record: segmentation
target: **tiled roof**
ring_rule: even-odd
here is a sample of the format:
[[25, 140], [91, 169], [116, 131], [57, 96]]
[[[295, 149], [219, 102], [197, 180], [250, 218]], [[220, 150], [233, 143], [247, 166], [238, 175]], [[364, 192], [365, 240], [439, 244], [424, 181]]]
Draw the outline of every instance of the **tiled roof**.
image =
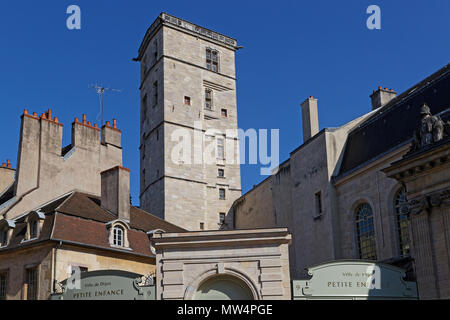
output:
[[80, 192], [74, 192], [66, 196], [62, 197], [47, 204], [40, 208], [39, 211], [45, 214], [43, 226], [38, 238], [30, 241], [24, 241], [26, 232], [25, 216], [21, 217], [15, 221], [16, 225], [7, 247], [1, 248], [0, 251], [17, 248], [43, 241], [64, 241], [76, 245], [82, 245], [100, 248], [120, 250], [126, 253], [130, 253], [151, 256], [149, 239], [146, 232], [157, 229], [161, 229], [167, 232], [182, 232], [186, 230], [159, 218], [141, 209], [131, 206], [130, 211], [130, 229], [127, 231], [130, 249], [121, 249], [110, 245], [108, 238], [109, 236], [108, 223], [117, 219], [116, 216], [102, 208], [100, 204], [100, 198]]

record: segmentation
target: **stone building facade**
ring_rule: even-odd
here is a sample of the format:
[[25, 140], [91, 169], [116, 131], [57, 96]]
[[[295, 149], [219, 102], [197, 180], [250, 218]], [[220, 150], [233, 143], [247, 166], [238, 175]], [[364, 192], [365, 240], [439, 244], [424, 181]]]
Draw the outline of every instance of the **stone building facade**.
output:
[[157, 286], [157, 298], [167, 300], [198, 300], [207, 299], [256, 300], [291, 299], [291, 287], [289, 271], [289, 260], [288, 247], [291, 240], [291, 236], [285, 227], [273, 229], [192, 232], [184, 233], [157, 233], [152, 236], [151, 241], [156, 250], [158, 279]]
[[116, 127], [116, 122], [111, 126], [108, 121], [101, 131], [83, 118], [81, 122], [76, 119], [72, 126], [72, 144], [67, 147], [61, 148], [62, 124], [48, 111], [39, 117], [25, 112], [22, 117], [17, 173], [15, 177], [9, 161], [0, 168], [0, 176], [4, 190], [0, 191], [1, 216], [0, 221], [0, 299], [47, 299], [60, 289], [59, 284], [77, 271], [118, 270], [128, 271], [144, 275], [154, 274], [156, 261], [150, 246], [149, 236], [155, 229], [170, 232], [184, 232], [183, 228], [173, 225], [130, 204], [129, 170], [121, 166], [122, 160], [120, 141], [120, 132]]
[[404, 157], [383, 170], [388, 176], [404, 184], [407, 191], [407, 200], [400, 209], [410, 216], [409, 233], [411, 237], [411, 247], [412, 255], [415, 259], [415, 269], [421, 296], [426, 299], [450, 299], [450, 268], [449, 264], [450, 254], [450, 137], [450, 122], [448, 122], [445, 136], [437, 141], [432, 141], [429, 145], [407, 153]]
[[[338, 128], [326, 128], [319, 131], [317, 120], [317, 101], [312, 96], [302, 103], [304, 143], [291, 153], [289, 159], [281, 164], [277, 173], [269, 177], [236, 201], [232, 209], [235, 228], [270, 227], [288, 227], [293, 237], [293, 243], [290, 249], [291, 275], [293, 279], [308, 277], [305, 268], [328, 261], [344, 259], [364, 259], [390, 263], [406, 269], [408, 277], [419, 277], [417, 258], [411, 249], [410, 235], [407, 231], [407, 218], [399, 208], [410, 192], [404, 184], [385, 175], [383, 169], [398, 160], [410, 150], [414, 130], [420, 123], [420, 109], [424, 102], [428, 103], [432, 114], [438, 114], [445, 120], [449, 118], [450, 95], [448, 89], [450, 85], [450, 71], [448, 65], [438, 71], [398, 96], [392, 89], [380, 87], [371, 94], [372, 111]], [[418, 278], [420, 297], [429, 297], [425, 289], [421, 291], [421, 282]], [[445, 255], [440, 255], [439, 259], [444, 259]]]
[[[236, 40], [167, 14], [162, 13], [146, 32], [136, 60], [140, 62], [141, 70], [140, 96], [141, 100], [140, 129], [141, 176], [140, 203], [142, 208], [172, 223], [176, 223], [189, 230], [217, 230], [223, 222], [234, 200], [241, 196], [239, 151], [237, 135], [236, 77], [235, 68], [235, 52], [238, 48]], [[211, 162], [206, 159], [206, 155], [211, 155]]]

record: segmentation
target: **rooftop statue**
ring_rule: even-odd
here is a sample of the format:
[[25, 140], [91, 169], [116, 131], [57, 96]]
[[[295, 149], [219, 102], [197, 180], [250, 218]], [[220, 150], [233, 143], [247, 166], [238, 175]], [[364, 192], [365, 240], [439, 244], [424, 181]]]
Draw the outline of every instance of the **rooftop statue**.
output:
[[440, 116], [431, 114], [430, 109], [425, 102], [420, 109], [421, 117], [421, 123], [419, 129], [415, 131], [413, 139], [413, 151], [418, 150], [426, 146], [439, 141], [443, 139], [445, 135], [449, 135], [450, 127], [450, 122], [444, 123]]

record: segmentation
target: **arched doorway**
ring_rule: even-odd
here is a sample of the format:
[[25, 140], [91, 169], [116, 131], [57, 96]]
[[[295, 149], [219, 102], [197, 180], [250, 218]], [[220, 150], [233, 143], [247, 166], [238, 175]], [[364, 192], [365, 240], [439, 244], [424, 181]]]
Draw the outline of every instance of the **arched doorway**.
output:
[[216, 276], [207, 280], [200, 285], [196, 292], [194, 296], [194, 300], [255, 300], [251, 290], [245, 282], [235, 277], [229, 276]]

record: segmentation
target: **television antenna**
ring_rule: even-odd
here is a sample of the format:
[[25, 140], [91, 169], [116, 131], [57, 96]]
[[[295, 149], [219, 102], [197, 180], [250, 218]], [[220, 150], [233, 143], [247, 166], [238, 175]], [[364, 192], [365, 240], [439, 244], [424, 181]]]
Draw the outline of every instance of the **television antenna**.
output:
[[98, 96], [99, 94], [100, 102], [100, 110], [101, 120], [100, 127], [104, 126], [103, 125], [103, 95], [105, 91], [111, 91], [121, 93], [122, 91], [122, 90], [105, 87], [104, 87], [100, 85], [96, 84], [94, 85], [90, 85], [90, 88], [96, 89]]

